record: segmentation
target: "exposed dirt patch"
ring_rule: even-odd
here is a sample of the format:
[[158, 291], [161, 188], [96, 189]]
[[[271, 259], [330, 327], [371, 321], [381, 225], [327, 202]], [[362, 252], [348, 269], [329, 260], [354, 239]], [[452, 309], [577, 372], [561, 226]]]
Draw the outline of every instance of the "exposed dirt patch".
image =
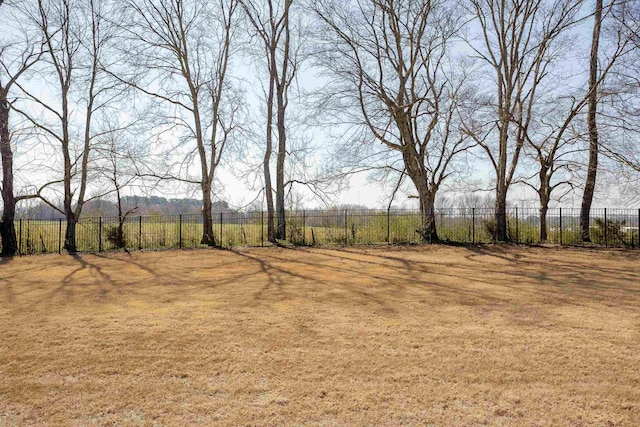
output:
[[308, 424], [313, 425], [636, 425], [640, 415], [640, 253], [630, 252], [491, 246], [467, 248], [430, 246], [409, 248], [323, 249], [260, 249], [34, 257], [0, 261], [0, 425], [29, 424], [121, 425], [186, 424], [256, 425]]

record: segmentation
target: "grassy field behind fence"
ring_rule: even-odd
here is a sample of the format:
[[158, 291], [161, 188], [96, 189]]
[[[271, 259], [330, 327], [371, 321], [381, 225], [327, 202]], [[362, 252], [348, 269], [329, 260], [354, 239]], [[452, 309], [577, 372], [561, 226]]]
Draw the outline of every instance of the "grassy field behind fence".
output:
[[[382, 244], [412, 244], [425, 243], [420, 233], [422, 218], [416, 211], [333, 211], [288, 212], [287, 217], [287, 243], [295, 245], [359, 245]], [[202, 219], [200, 215], [128, 217], [124, 224], [124, 245], [128, 250], [199, 248], [202, 234]], [[456, 243], [488, 243], [494, 241], [495, 219], [492, 209], [449, 209], [437, 211], [435, 217], [439, 237], [442, 241]], [[266, 214], [258, 212], [214, 214], [214, 238], [218, 247], [257, 246], [268, 245]], [[638, 246], [638, 224], [640, 211], [599, 209], [592, 212], [591, 225], [591, 243], [598, 245], [632, 247]], [[22, 219], [15, 222], [21, 255], [58, 252], [63, 249], [66, 224], [64, 220], [38, 220]], [[113, 250], [118, 248], [116, 234], [118, 218], [84, 218], [77, 224], [77, 243], [79, 251], [88, 252]], [[548, 213], [548, 243], [576, 245], [581, 244], [578, 209], [555, 209]], [[538, 214], [536, 209], [509, 210], [507, 221], [509, 241], [531, 244], [540, 243]]]

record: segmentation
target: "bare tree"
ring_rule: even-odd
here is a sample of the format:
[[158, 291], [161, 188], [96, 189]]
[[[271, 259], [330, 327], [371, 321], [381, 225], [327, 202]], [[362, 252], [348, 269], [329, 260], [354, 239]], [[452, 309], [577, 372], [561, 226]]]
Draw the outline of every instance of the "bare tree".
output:
[[[543, 90], [539, 90], [540, 98], [533, 106], [535, 110], [534, 116], [524, 135], [537, 166], [537, 181], [529, 179], [519, 181], [533, 188], [538, 195], [540, 207], [540, 240], [545, 241], [547, 237], [546, 215], [552, 198], [557, 190], [565, 190], [554, 198], [558, 200], [576, 188], [576, 172], [581, 169], [580, 158], [584, 150], [580, 143], [587, 133], [581, 122], [576, 123], [577, 119], [583, 117], [585, 108], [592, 101], [595, 93], [598, 104], [603, 101], [602, 91], [597, 89], [604, 84], [605, 80], [615, 69], [617, 63], [627, 52], [627, 41], [621, 32], [616, 32], [610, 39], [608, 56], [599, 58], [600, 69], [594, 84], [589, 84], [574, 76], [567, 76], [565, 62], [572, 59], [563, 54], [556, 55], [555, 65], [559, 61], [561, 66], [548, 69], [547, 73], [553, 77], [551, 87], [542, 86]], [[579, 32], [573, 36], [565, 37], [563, 44], [575, 45]], [[576, 20], [581, 21], [590, 16], [589, 12]]]
[[[117, 96], [114, 92], [114, 85], [101, 70], [107, 47], [113, 35], [104, 18], [109, 12], [111, 4], [107, 1], [95, 0], [38, 0], [36, 10], [31, 12], [30, 19], [43, 39], [46, 50], [38, 69], [43, 79], [40, 83], [56, 91], [55, 100], [50, 101], [33, 92], [25, 85], [20, 85], [22, 102], [28, 106], [13, 107], [38, 130], [42, 138], [55, 145], [62, 159], [62, 171], [55, 160], [51, 168], [53, 173], [62, 175], [49, 180], [38, 188], [31, 197], [39, 197], [47, 204], [64, 214], [67, 222], [64, 248], [71, 253], [76, 253], [76, 225], [81, 215], [84, 204], [91, 199], [100, 195], [89, 196], [92, 148], [96, 138], [100, 136], [95, 130], [93, 121], [97, 112], [108, 109]], [[47, 193], [57, 194], [58, 185], [62, 185], [62, 207], [58, 206]]]
[[[557, 107], [563, 105], [562, 100], [550, 98], [557, 104], [547, 111], [543, 120], [534, 123], [536, 128], [535, 132], [528, 132], [526, 137], [533, 161], [537, 169], [534, 175], [516, 181], [532, 188], [538, 196], [539, 208], [539, 242], [546, 242], [548, 237], [547, 215], [552, 200], [560, 200], [574, 189], [575, 172], [578, 168], [575, 163], [575, 157], [581, 150], [576, 146], [582, 137], [582, 133], [570, 125], [585, 103], [578, 103], [574, 100], [567, 116], [563, 117], [566, 111]], [[555, 195], [559, 190], [563, 190], [560, 195]]]
[[[593, 16], [593, 28], [589, 61], [589, 83], [587, 124], [589, 136], [589, 159], [581, 206], [580, 219], [581, 239], [586, 242], [590, 241], [590, 211], [595, 192], [601, 152], [617, 160], [623, 160], [625, 156], [618, 156], [622, 152], [615, 147], [623, 144], [612, 142], [604, 143], [600, 133], [601, 129], [598, 119], [599, 116], [609, 114], [606, 118], [608, 133], [615, 139], [624, 139], [623, 135], [614, 135], [612, 129], [620, 128], [624, 131], [630, 128], [625, 124], [634, 114], [619, 105], [630, 105], [620, 101], [629, 95], [637, 90], [633, 77], [629, 80], [629, 70], [637, 69], [637, 59], [634, 64], [633, 55], [638, 49], [638, 36], [640, 19], [638, 15], [639, 10], [635, 3], [624, 0], [615, 0], [605, 3], [601, 0], [596, 0]], [[616, 111], [620, 116], [611, 116], [611, 110]], [[614, 86], [626, 80], [622, 87]], [[606, 107], [609, 113], [601, 112]], [[618, 81], [612, 84], [609, 80]], [[631, 106], [634, 103], [632, 94]], [[602, 33], [606, 36], [603, 41]]]
[[598, 166], [598, 159], [599, 149], [598, 136], [597, 115], [598, 95], [597, 91], [598, 83], [598, 66], [600, 37], [602, 25], [603, 5], [603, 0], [596, 0], [595, 5], [593, 19], [594, 19], [590, 58], [589, 63], [589, 89], [587, 122], [589, 134], [589, 161], [583, 195], [582, 200], [580, 216], [580, 223], [581, 237], [583, 241], [590, 241], [590, 230], [589, 223], [591, 206], [595, 190]]
[[534, 108], [544, 84], [549, 78], [549, 69], [557, 59], [557, 49], [562, 48], [565, 32], [580, 21], [579, 13], [584, 0], [469, 0], [472, 12], [480, 28], [479, 43], [469, 43], [477, 56], [494, 71], [493, 93], [488, 107], [493, 110], [496, 118], [485, 123], [467, 124], [467, 130], [485, 150], [496, 173], [496, 238], [501, 241], [507, 241], [507, 193], [514, 179], [520, 156], [532, 124]]
[[322, 43], [317, 54], [318, 61], [331, 81], [323, 104], [328, 108], [336, 107], [344, 117], [364, 126], [365, 131], [383, 145], [388, 153], [398, 153], [402, 160], [398, 171], [410, 178], [417, 191], [423, 222], [420, 231], [425, 240], [438, 240], [434, 209], [437, 191], [452, 172], [451, 166], [455, 156], [469, 147], [466, 136], [458, 130], [456, 104], [463, 91], [464, 76], [457, 75], [449, 57], [448, 50], [463, 23], [462, 15], [455, 6], [445, 1], [380, 0], [346, 2], [330, 0], [313, 2], [313, 9], [321, 22]]
[[[217, 169], [223, 159], [223, 155], [237, 127], [237, 115], [241, 108], [239, 96], [230, 83], [229, 69], [231, 57], [234, 51], [233, 44], [238, 0], [151, 0], [137, 1], [127, 0], [125, 8], [131, 19], [121, 27], [125, 34], [125, 54], [130, 65], [136, 68], [135, 76], [125, 70], [116, 76], [144, 95], [164, 104], [166, 108], [162, 113], [170, 137], [179, 138], [180, 147], [171, 146], [171, 162], [166, 173], [152, 173], [162, 179], [172, 179], [200, 186], [203, 200], [203, 230], [201, 243], [212, 246], [216, 244], [213, 231], [212, 206], [212, 194]], [[188, 170], [194, 158], [200, 173], [193, 176]], [[174, 167], [187, 171], [173, 171]], [[179, 155], [185, 156], [176, 161]]]
[[[16, 199], [14, 191], [14, 164], [10, 125], [10, 114], [11, 108], [10, 93], [17, 81], [39, 60], [42, 55], [41, 43], [34, 43], [27, 39], [22, 43], [15, 42], [0, 46], [0, 151], [2, 171], [2, 195], [3, 205], [2, 218], [0, 222], [0, 241], [2, 245], [2, 256], [14, 256], [18, 249], [17, 239], [14, 224], [16, 204]], [[3, 1], [0, 1], [0, 12], [5, 13], [3, 21], [9, 19], [8, 5], [3, 5]]]
[[113, 118], [105, 118], [101, 121], [105, 124], [104, 138], [98, 141], [95, 147], [96, 154], [95, 165], [96, 171], [100, 173], [106, 182], [108, 187], [104, 192], [112, 192], [115, 196], [118, 218], [118, 222], [114, 236], [111, 236], [112, 242], [117, 248], [126, 248], [126, 243], [124, 235], [124, 225], [128, 217], [137, 211], [138, 206], [124, 206], [123, 201], [124, 192], [128, 189], [142, 184], [137, 163], [145, 157], [148, 147], [136, 142], [138, 133], [132, 132], [133, 126], [122, 126]]
[[[239, 0], [252, 27], [252, 33], [261, 41], [264, 60], [268, 71], [268, 79], [266, 99], [266, 133], [263, 166], [267, 207], [267, 219], [268, 239], [272, 242], [286, 237], [285, 194], [285, 163], [288, 151], [287, 137], [289, 130], [287, 124], [287, 109], [289, 105], [290, 90], [299, 69], [301, 61], [300, 44], [295, 44], [293, 39], [299, 40], [299, 34], [293, 26], [291, 17], [293, 0], [268, 1], [256, 0]], [[274, 150], [273, 137], [274, 118], [277, 135], [276, 161], [275, 212], [274, 208], [271, 162]]]

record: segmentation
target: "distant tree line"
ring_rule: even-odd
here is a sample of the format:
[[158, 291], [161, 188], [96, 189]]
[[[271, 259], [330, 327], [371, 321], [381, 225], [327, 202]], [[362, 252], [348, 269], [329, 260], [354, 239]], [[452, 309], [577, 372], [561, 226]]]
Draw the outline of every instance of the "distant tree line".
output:
[[[126, 211], [137, 216], [170, 216], [183, 214], [190, 215], [200, 215], [202, 211], [202, 200], [196, 199], [184, 199], [176, 198], [170, 199], [154, 196], [149, 197], [133, 196], [126, 196], [121, 199], [122, 208]], [[24, 218], [45, 220], [58, 219], [64, 219], [64, 215], [57, 210], [42, 202], [25, 204], [17, 209], [17, 217]], [[83, 214], [86, 217], [106, 217], [113, 218], [118, 217], [119, 211], [117, 203], [107, 199], [95, 199], [86, 203]], [[236, 212], [224, 201], [217, 201], [212, 203], [212, 214]]]

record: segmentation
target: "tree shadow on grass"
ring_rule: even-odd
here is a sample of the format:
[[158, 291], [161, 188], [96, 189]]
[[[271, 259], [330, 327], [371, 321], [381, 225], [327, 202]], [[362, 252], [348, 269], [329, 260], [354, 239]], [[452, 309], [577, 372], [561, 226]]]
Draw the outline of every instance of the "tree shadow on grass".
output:
[[112, 286], [116, 284], [115, 282], [108, 273], [105, 273], [103, 267], [95, 263], [92, 263], [85, 260], [82, 255], [75, 253], [77, 254], [70, 254], [70, 257], [78, 264], [77, 268], [65, 276], [62, 281], [63, 284], [70, 284], [72, 280], [73, 276], [84, 270], [89, 270], [96, 274], [99, 277], [100, 281]]
[[[439, 246], [432, 253], [428, 246], [417, 248], [370, 248], [292, 249], [272, 248], [198, 253], [192, 264], [190, 253], [175, 257], [170, 253], [156, 257], [104, 254], [74, 255], [65, 276], [51, 285], [50, 289], [40, 286], [37, 291], [42, 302], [61, 296], [68, 302], [80, 297], [101, 301], [112, 293], [133, 295], [148, 299], [157, 291], [152, 286], [160, 286], [158, 292], [171, 300], [188, 300], [190, 293], [241, 298], [237, 304], [253, 307], [294, 300], [333, 305], [370, 306], [365, 309], [383, 316], [436, 305], [504, 306], [514, 310], [542, 304], [549, 306], [609, 303], [626, 308], [638, 303], [640, 270], [624, 268], [628, 258], [620, 267], [596, 262], [589, 264], [585, 256], [574, 262], [571, 249], [565, 255], [556, 249], [550, 249], [547, 262], [546, 248], [536, 249], [530, 257], [525, 248], [513, 247], [451, 248], [451, 259], [445, 247]], [[0, 284], [10, 281], [0, 275]]]
[[522, 254], [514, 252], [513, 248], [518, 248], [518, 246], [506, 245], [487, 245], [480, 244], [476, 245], [469, 245], [464, 248], [472, 253], [464, 258], [471, 259], [478, 256], [487, 256], [497, 258], [510, 263], [527, 262]]
[[[333, 248], [321, 251], [323, 256], [343, 262], [352, 262], [356, 265], [363, 265], [362, 269], [356, 268], [345, 270], [365, 277], [370, 277], [372, 284], [378, 282], [378, 287], [382, 286], [387, 297], [393, 299], [410, 299], [414, 297], [432, 297], [439, 301], [466, 305], [489, 304], [500, 304], [506, 302], [508, 298], [487, 293], [467, 286], [461, 287], [446, 281], [451, 279], [463, 282], [473, 281], [478, 284], [493, 285], [493, 282], [481, 278], [471, 272], [467, 274], [444, 272], [442, 268], [448, 268], [456, 266], [447, 260], [431, 261], [422, 261], [412, 260], [402, 256], [402, 252], [387, 251], [383, 247], [370, 250], [362, 250], [355, 248]], [[330, 268], [334, 268], [333, 263], [329, 261]], [[415, 248], [411, 248], [411, 252], [416, 253]], [[314, 250], [307, 250], [311, 254]], [[377, 274], [371, 273], [375, 269]], [[391, 255], [398, 253], [398, 256]]]
[[[276, 266], [288, 263], [293, 265], [282, 272], [293, 277], [291, 270], [308, 272], [304, 277], [321, 291], [334, 290], [336, 295], [346, 295], [351, 304], [364, 305], [371, 303], [377, 303], [383, 312], [395, 313], [403, 303], [414, 303], [413, 298], [426, 301], [435, 300], [471, 304], [487, 303], [492, 304], [504, 302], [504, 299], [467, 288], [454, 289], [450, 285], [441, 283], [437, 274], [427, 275], [433, 271], [420, 263], [400, 258], [382, 256], [377, 258], [373, 255], [363, 260], [363, 253], [356, 254], [348, 250], [331, 248], [332, 249], [297, 249], [297, 253], [304, 252], [305, 256], [287, 256], [273, 251], [264, 255], [271, 260], [270, 265]], [[337, 303], [341, 299], [331, 300], [324, 298], [326, 302]], [[397, 266], [388, 261], [394, 261]]]
[[[112, 277], [109, 269], [99, 263], [90, 261], [94, 255], [74, 253], [64, 257], [73, 261], [71, 265], [67, 264], [63, 268], [70, 270], [62, 277], [52, 283], [36, 284], [29, 290], [35, 292], [44, 291], [33, 303], [25, 307], [21, 307], [21, 311], [30, 310], [42, 304], [51, 302], [58, 298], [62, 298], [65, 303], [73, 302], [75, 298], [80, 296], [88, 300], [104, 300], [112, 291], [121, 292], [125, 285]], [[78, 275], [86, 273], [86, 279], [79, 279]], [[127, 286], [127, 291], [135, 293], [131, 286]], [[38, 270], [47, 268], [45, 263], [45, 267], [39, 267]], [[111, 257], [100, 257], [106, 259], [114, 259]]]
[[0, 267], [3, 265], [8, 264], [14, 260], [15, 256], [0, 256]]
[[[532, 303], [544, 299], [549, 303], [580, 305], [604, 301], [608, 298], [624, 306], [635, 304], [633, 299], [627, 301], [629, 296], [640, 296], [640, 271], [631, 271], [623, 265], [619, 268], [606, 266], [597, 262], [575, 261], [571, 259], [572, 249], [537, 248], [537, 257], [528, 257], [527, 248], [515, 246], [486, 246], [465, 248], [471, 253], [463, 255], [463, 260], [449, 260], [441, 255], [429, 254], [429, 247], [419, 248], [386, 250], [382, 247], [371, 250], [356, 248], [334, 248], [323, 251], [323, 255], [355, 261], [370, 266], [381, 266], [407, 277], [406, 283], [410, 285], [425, 285], [435, 290], [444, 277], [450, 281], [442, 287], [443, 294], [481, 298], [475, 302], [487, 301], [491, 294], [488, 290], [474, 291], [476, 285], [489, 286], [496, 292], [494, 302], [507, 302], [511, 299], [510, 290], [516, 295], [528, 294]], [[498, 264], [492, 262], [491, 258], [499, 260]]]
[[[234, 251], [234, 253], [260, 265], [261, 272], [267, 276], [267, 282], [254, 293], [254, 305], [258, 305], [267, 298], [267, 294], [275, 291], [276, 300], [282, 301], [295, 298], [312, 299], [322, 294], [321, 301], [327, 302], [330, 297], [333, 303], [340, 304], [342, 300], [350, 304], [356, 303], [361, 305], [374, 304], [379, 307], [379, 314], [393, 314], [397, 311], [389, 301], [373, 292], [367, 292], [360, 288], [351, 286], [336, 279], [336, 275], [354, 276], [361, 273], [360, 271], [333, 265], [320, 265], [299, 258], [300, 249], [293, 249], [294, 254], [290, 257], [280, 257], [278, 252], [271, 251], [265, 252], [260, 256], [240, 251]], [[384, 280], [384, 277], [372, 276], [372, 282]], [[293, 264], [288, 267], [283, 264]]]

